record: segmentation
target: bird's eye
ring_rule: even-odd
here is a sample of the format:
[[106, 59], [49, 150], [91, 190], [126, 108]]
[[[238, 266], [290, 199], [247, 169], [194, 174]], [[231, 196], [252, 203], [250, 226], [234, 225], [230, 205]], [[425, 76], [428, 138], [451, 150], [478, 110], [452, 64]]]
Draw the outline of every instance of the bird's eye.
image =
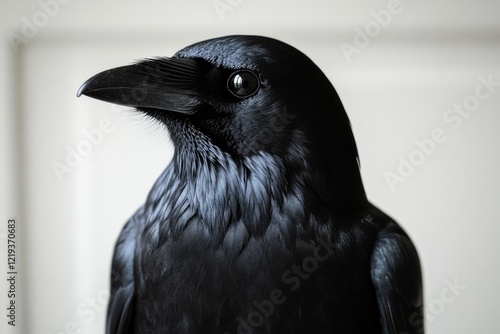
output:
[[250, 96], [256, 93], [260, 87], [260, 83], [258, 79], [254, 73], [250, 71], [236, 71], [229, 77], [227, 85], [229, 91], [235, 96], [239, 98], [245, 98]]

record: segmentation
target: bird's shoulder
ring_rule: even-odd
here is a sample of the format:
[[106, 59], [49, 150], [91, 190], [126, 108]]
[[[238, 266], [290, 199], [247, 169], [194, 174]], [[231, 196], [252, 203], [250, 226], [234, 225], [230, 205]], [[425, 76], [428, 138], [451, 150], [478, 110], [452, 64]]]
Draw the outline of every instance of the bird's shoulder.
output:
[[112, 263], [110, 300], [108, 306], [106, 334], [124, 334], [128, 333], [132, 327], [133, 315], [133, 302], [135, 293], [134, 276], [134, 255], [136, 246], [137, 228], [143, 213], [143, 208], [140, 208], [130, 220], [124, 226], [116, 243]]
[[422, 273], [418, 253], [411, 240], [405, 232], [395, 221], [380, 213], [386, 217], [383, 226], [379, 231], [376, 238], [371, 259], [371, 278], [374, 286], [384, 333], [423, 333], [423, 320], [422, 316], [423, 302]]

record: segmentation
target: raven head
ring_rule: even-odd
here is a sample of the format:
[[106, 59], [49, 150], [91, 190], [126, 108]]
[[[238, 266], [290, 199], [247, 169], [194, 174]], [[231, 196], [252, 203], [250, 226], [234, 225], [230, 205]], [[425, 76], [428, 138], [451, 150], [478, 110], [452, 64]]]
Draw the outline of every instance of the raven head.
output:
[[197, 156], [217, 153], [229, 156], [236, 161], [263, 153], [282, 158], [283, 164], [297, 172], [301, 169], [307, 170], [315, 175], [320, 172], [328, 174], [320, 178], [327, 188], [333, 187], [349, 188], [360, 197], [365, 198], [359, 174], [356, 146], [347, 116], [335, 90], [323, 72], [304, 54], [291, 46], [274, 39], [257, 36], [226, 36], [205, 41], [188, 46], [170, 58], [146, 59], [135, 64], [104, 71], [91, 78], [81, 86], [78, 94], [126, 106], [131, 106], [166, 125], [176, 148], [176, 152], [190, 152]]

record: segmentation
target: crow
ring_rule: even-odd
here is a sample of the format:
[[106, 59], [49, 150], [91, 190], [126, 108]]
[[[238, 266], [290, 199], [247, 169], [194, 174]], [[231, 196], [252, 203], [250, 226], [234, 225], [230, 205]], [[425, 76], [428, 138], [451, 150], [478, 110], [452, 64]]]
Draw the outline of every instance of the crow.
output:
[[155, 183], [144, 204], [125, 225], [116, 244], [112, 263], [111, 292], [107, 317], [106, 333], [241, 334], [276, 333], [373, 333], [396, 334], [424, 332], [421, 268], [416, 248], [398, 223], [368, 202], [360, 175], [358, 154], [350, 123], [338, 94], [323, 72], [302, 52], [279, 40], [259, 36], [235, 35], [206, 40], [187, 47], [169, 57], [148, 58], [131, 65], [114, 68], [93, 76], [82, 85], [77, 94], [133, 108], [164, 125], [175, 148], [173, 159]]

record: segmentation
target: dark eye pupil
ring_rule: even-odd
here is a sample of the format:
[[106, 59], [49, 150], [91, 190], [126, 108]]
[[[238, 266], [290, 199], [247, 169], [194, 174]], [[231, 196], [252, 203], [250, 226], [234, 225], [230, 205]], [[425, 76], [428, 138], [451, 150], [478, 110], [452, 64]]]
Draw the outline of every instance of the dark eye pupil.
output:
[[240, 71], [232, 74], [228, 81], [228, 88], [231, 93], [236, 96], [240, 98], [244, 98], [249, 96], [255, 93], [259, 88], [259, 81], [253, 73], [249, 71]]

